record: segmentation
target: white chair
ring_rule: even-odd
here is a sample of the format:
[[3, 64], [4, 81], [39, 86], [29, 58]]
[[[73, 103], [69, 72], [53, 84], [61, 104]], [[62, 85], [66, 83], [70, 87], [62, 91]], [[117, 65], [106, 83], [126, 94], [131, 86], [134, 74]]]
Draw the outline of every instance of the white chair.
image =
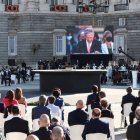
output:
[[92, 112], [91, 105], [92, 104], [88, 105], [88, 109], [89, 119], [92, 117]]
[[35, 131], [39, 129], [39, 124], [38, 123], [39, 119], [34, 119], [33, 122], [33, 131]]
[[25, 105], [21, 104], [19, 104], [19, 107], [21, 112], [21, 116], [24, 120], [26, 116], [25, 117], [26, 113], [26, 110]]
[[3, 113], [0, 113], [0, 128], [3, 128], [4, 126], [4, 117], [3, 119], [4, 115]]
[[3, 113], [0, 113], [0, 127], [1, 139], [5, 140], [3, 139], [5, 139], [4, 134], [4, 117], [3, 119], [4, 115]]
[[11, 83], [13, 81], [15, 85], [17, 84], [16, 75], [12, 74], [11, 77]]
[[74, 126], [70, 126], [70, 134], [71, 140], [82, 140], [82, 135], [81, 137], [84, 127], [84, 125], [72, 125]]
[[107, 134], [99, 133], [93, 133], [91, 134], [87, 134], [86, 136], [86, 140], [107, 140]]
[[132, 108], [132, 103], [127, 103], [123, 105], [123, 113], [124, 113], [121, 118], [121, 127], [123, 122], [124, 124], [125, 120], [125, 117], [126, 119], [129, 115], [131, 111], [132, 113], [131, 106]]
[[105, 121], [103, 122], [109, 123], [110, 135], [112, 140], [115, 140], [114, 127], [114, 119], [106, 117], [101, 117], [100, 120]]
[[27, 136], [27, 134], [19, 132], [9, 132], [11, 133], [7, 133], [6, 136], [6, 140], [25, 140]]

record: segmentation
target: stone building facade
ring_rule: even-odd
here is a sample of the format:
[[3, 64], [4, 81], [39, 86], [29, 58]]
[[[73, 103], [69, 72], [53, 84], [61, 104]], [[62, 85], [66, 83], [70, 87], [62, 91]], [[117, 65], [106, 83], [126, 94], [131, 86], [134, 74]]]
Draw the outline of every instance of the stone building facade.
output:
[[[123, 50], [139, 61], [140, 59], [140, 46], [140, 16], [139, 12], [140, 8], [140, 4], [139, 0], [109, 0], [103, 8], [98, 8], [95, 14], [87, 12], [80, 13], [76, 11], [78, 3], [78, 0], [22, 0], [1, 0], [0, 3], [0, 51], [0, 65], [7, 64], [9, 60], [14, 60], [16, 64], [20, 64], [24, 60], [28, 64], [34, 64], [40, 59], [51, 60], [53, 56], [60, 57], [66, 56], [66, 51], [64, 46], [66, 45], [66, 26], [82, 25], [86, 25], [105, 26], [109, 25], [113, 26], [114, 30], [114, 60], [120, 59], [128, 59], [123, 55], [117, 53], [118, 46], [122, 46]], [[80, 2], [87, 3], [82, 6], [89, 5], [90, 0], [79, 0]], [[97, 0], [97, 3], [104, 3], [106, 0]], [[106, 8], [108, 8], [108, 13], [104, 13]], [[63, 47], [59, 50], [57, 50], [59, 46]]]

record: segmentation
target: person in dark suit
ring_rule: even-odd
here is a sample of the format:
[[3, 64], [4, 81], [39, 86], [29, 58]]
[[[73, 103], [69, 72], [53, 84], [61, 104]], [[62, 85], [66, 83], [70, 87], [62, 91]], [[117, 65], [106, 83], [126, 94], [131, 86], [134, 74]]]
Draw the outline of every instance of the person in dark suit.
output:
[[33, 108], [32, 111], [32, 120], [37, 119], [39, 119], [42, 114], [47, 114], [49, 117], [51, 121], [50, 109], [45, 106], [46, 104], [46, 96], [45, 95], [41, 95], [39, 98], [39, 105], [38, 106]]
[[139, 107], [140, 103], [140, 91], [138, 91], [138, 97], [136, 97], [133, 103], [131, 108], [132, 112], [129, 114], [130, 118], [130, 124], [133, 124], [133, 121], [135, 117], [135, 111], [138, 105]]
[[127, 129], [126, 136], [128, 140], [139, 140], [140, 138], [140, 106], [136, 108], [135, 114], [137, 121], [135, 124], [129, 125]]
[[94, 39], [94, 35], [93, 31], [88, 31], [86, 34], [86, 39], [79, 42], [78, 45], [78, 53], [85, 53], [92, 54], [90, 53], [97, 54], [101, 54], [102, 53], [101, 48], [101, 43], [97, 40]]
[[52, 138], [51, 140], [64, 140], [64, 133], [62, 128], [58, 126], [57, 126], [53, 128], [52, 133], [51, 139]]
[[88, 134], [97, 133], [101, 133], [106, 134], [108, 138], [110, 137], [109, 124], [104, 122], [100, 120], [99, 119], [101, 115], [101, 110], [98, 108], [94, 108], [92, 112], [92, 118], [86, 123], [83, 131], [82, 136], [84, 140], [86, 139], [86, 135]]
[[86, 103], [87, 107], [88, 105], [92, 105], [91, 106], [92, 109], [96, 108], [100, 108], [101, 110], [100, 101], [100, 100], [98, 92], [98, 86], [96, 85], [92, 85], [91, 90], [92, 90], [92, 94], [88, 95]]
[[6, 134], [12, 132], [19, 132], [24, 133], [28, 135], [29, 133], [28, 121], [21, 119], [19, 113], [20, 113], [19, 108], [18, 106], [14, 105], [13, 107], [12, 105], [11, 112], [13, 116], [13, 118], [9, 120], [4, 123], [4, 134], [6, 138]]
[[10, 68], [9, 70], [7, 66], [5, 71], [4, 69], [4, 76], [5, 86], [7, 86], [7, 80], [8, 82], [9, 87], [11, 84], [11, 73]]
[[39, 130], [36, 131], [31, 133], [31, 134], [36, 135], [39, 139], [40, 140], [51, 140], [51, 132], [48, 128], [48, 127], [50, 124], [50, 120], [48, 115], [44, 114], [43, 113], [40, 117], [39, 122], [39, 128], [40, 126]]
[[[133, 103], [135, 99], [135, 96], [132, 95], [132, 89], [133, 88], [129, 87], [125, 90], [127, 91], [127, 95], [124, 95], [122, 98], [122, 100], [121, 105], [122, 109], [121, 113], [123, 114], [124, 109], [123, 111], [123, 105], [127, 103]], [[126, 127], [127, 126], [127, 122], [125, 118], [125, 122], [124, 126]]]
[[88, 113], [81, 109], [85, 106], [84, 105], [82, 100], [78, 100], [76, 104], [76, 110], [73, 111], [68, 114], [68, 122], [69, 126], [76, 125], [83, 125], [87, 122], [89, 117]]
[[112, 118], [113, 120], [114, 116], [114, 115], [112, 111], [108, 109], [108, 102], [106, 98], [102, 98], [100, 102], [101, 102], [101, 106], [102, 108], [101, 113], [101, 117], [103, 117]]
[[53, 117], [51, 121], [51, 126], [50, 124], [49, 130], [53, 130], [54, 127], [58, 126], [62, 128], [64, 133], [64, 140], [71, 140], [70, 136], [70, 132], [68, 128], [60, 124], [60, 122], [59, 118], [55, 117]]

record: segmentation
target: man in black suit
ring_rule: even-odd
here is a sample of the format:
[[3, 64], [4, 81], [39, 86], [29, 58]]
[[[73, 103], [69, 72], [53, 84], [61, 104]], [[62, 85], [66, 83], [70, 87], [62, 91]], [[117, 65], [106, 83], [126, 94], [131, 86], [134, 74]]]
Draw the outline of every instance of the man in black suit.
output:
[[137, 121], [137, 123], [133, 124], [128, 126], [126, 134], [127, 139], [130, 140], [140, 140], [140, 107], [139, 105], [136, 109], [135, 114]]
[[[123, 114], [124, 110], [123, 109], [124, 104], [129, 103], [133, 103], [135, 99], [135, 96], [132, 95], [132, 89], [133, 88], [129, 87], [125, 90], [127, 91], [127, 95], [124, 95], [122, 98], [122, 100], [121, 105], [122, 109], [121, 113]], [[127, 122], [125, 118], [125, 128], [127, 126]]]
[[50, 120], [48, 115], [44, 114], [43, 113], [40, 117], [39, 122], [39, 128], [40, 126], [39, 130], [36, 131], [30, 134], [36, 135], [39, 139], [40, 140], [51, 140], [51, 132], [48, 128], [48, 127], [50, 124]]
[[100, 120], [99, 119], [101, 115], [101, 110], [98, 108], [94, 108], [92, 112], [92, 118], [86, 123], [83, 131], [82, 136], [84, 140], [86, 139], [86, 135], [88, 134], [97, 133], [101, 133], [106, 134], [108, 138], [110, 137], [109, 124], [104, 122]]
[[85, 53], [92, 54], [90, 53], [97, 54], [101, 54], [102, 53], [101, 48], [101, 43], [97, 40], [94, 39], [94, 35], [93, 31], [88, 31], [86, 34], [86, 39], [79, 42], [78, 45], [78, 53]]
[[12, 115], [13, 113], [13, 118], [9, 120], [4, 123], [4, 134], [6, 138], [6, 134], [12, 132], [19, 132], [24, 133], [28, 135], [29, 133], [28, 121], [21, 119], [19, 114], [20, 112], [18, 106], [14, 106], [16, 105], [12, 106], [11, 111]]
[[52, 138], [51, 140], [64, 140], [64, 133], [62, 128], [58, 126], [57, 126], [53, 128], [52, 133], [51, 139]]
[[71, 140], [70, 136], [70, 132], [68, 128], [60, 124], [60, 119], [56, 117], [53, 117], [51, 121], [51, 126], [50, 124], [49, 130], [53, 130], [54, 127], [58, 126], [62, 128], [64, 133], [64, 140]]
[[133, 121], [135, 117], [135, 111], [138, 105], [139, 107], [140, 103], [140, 91], [138, 91], [138, 97], [136, 97], [133, 103], [131, 108], [132, 112], [129, 114], [130, 118], [130, 124], [133, 124]]
[[89, 106], [90, 104], [92, 109], [96, 108], [100, 108], [101, 110], [100, 100], [98, 92], [98, 86], [96, 85], [92, 85], [91, 89], [92, 93], [93, 94], [88, 95], [86, 103], [86, 104], [88, 108], [88, 104]]
[[76, 104], [76, 110], [73, 111], [68, 114], [68, 122], [69, 126], [76, 125], [84, 125], [88, 120], [88, 113], [81, 109], [85, 106], [84, 105], [82, 100], [78, 100]]
[[47, 102], [46, 97], [45, 95], [41, 95], [39, 98], [39, 105], [38, 106], [33, 108], [32, 111], [32, 120], [37, 119], [39, 119], [42, 114], [47, 114], [49, 117], [51, 121], [50, 109], [45, 106], [46, 104], [46, 100]]
[[5, 86], [7, 86], [7, 80], [8, 82], [9, 87], [11, 84], [11, 73], [10, 68], [9, 70], [7, 66], [6, 69], [4, 71], [4, 76]]

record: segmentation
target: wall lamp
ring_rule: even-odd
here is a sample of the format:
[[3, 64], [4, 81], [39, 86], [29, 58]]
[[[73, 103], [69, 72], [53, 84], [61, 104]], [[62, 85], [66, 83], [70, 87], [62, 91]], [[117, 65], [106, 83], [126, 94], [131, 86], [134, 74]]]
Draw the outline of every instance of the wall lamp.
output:
[[96, 3], [96, 0], [91, 0], [89, 4], [83, 3], [84, 2], [79, 2], [77, 8], [77, 12], [81, 13], [85, 12], [96, 13], [96, 9], [100, 7], [106, 7], [108, 4], [108, 0], [106, 0], [102, 3]]

